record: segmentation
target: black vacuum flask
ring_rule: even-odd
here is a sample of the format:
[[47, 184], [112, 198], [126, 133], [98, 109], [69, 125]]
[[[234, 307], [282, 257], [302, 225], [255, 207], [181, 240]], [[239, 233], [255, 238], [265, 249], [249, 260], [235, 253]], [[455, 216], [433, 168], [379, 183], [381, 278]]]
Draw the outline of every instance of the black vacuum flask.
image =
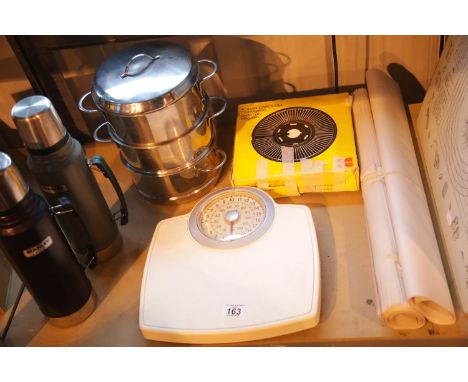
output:
[[[24, 283], [44, 315], [48, 317], [53, 325], [63, 327], [75, 325], [84, 320], [93, 312], [95, 305], [91, 284], [87, 277], [83, 268], [78, 262], [67, 240], [55, 219], [54, 213], [48, 206], [44, 198], [33, 192], [26, 183], [7, 154], [0, 152], [0, 245], [8, 260]], [[65, 203], [57, 209], [65, 213], [66, 207]]]

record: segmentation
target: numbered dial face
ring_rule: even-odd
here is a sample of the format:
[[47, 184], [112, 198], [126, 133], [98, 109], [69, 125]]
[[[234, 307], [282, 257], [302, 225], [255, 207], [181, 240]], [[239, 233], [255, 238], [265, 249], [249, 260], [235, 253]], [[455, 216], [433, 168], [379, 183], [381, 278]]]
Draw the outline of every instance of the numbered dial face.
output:
[[234, 192], [221, 196], [208, 203], [202, 210], [198, 216], [197, 224], [202, 233], [207, 237], [222, 241], [229, 241], [241, 238], [255, 231], [262, 223], [265, 219], [266, 214], [265, 205], [259, 198], [251, 194], [244, 192]]
[[232, 248], [247, 244], [259, 238], [268, 228], [273, 220], [274, 204], [270, 197], [265, 193], [257, 189], [239, 187], [221, 190], [210, 195], [199, 203], [192, 213], [190, 220], [190, 230], [194, 238], [201, 243], [209, 246], [221, 248]]

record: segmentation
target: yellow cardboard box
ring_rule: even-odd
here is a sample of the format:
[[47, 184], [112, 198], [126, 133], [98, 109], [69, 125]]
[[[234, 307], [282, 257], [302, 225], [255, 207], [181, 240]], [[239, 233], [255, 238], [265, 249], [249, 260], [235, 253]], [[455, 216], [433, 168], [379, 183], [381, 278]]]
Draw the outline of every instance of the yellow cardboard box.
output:
[[347, 93], [329, 95], [277, 100], [239, 105], [236, 126], [232, 179], [233, 186], [255, 186], [271, 193], [274, 197], [299, 195], [306, 192], [359, 191], [359, 174], [351, 112], [352, 97]]

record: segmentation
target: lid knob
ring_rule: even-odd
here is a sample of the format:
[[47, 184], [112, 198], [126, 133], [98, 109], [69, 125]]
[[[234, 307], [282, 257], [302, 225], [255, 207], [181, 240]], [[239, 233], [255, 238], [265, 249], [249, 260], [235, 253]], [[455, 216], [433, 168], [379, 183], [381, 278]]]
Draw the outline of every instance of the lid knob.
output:
[[39, 150], [48, 148], [59, 142], [67, 133], [67, 132], [60, 118], [51, 102], [47, 97], [40, 95], [36, 95], [22, 99], [14, 105], [11, 112], [12, 118], [17, 128], [19, 134], [23, 142], [27, 149], [35, 150]]
[[0, 153], [0, 212], [6, 211], [19, 203], [25, 196], [29, 190], [29, 187], [24, 180], [9, 156], [1, 151]]

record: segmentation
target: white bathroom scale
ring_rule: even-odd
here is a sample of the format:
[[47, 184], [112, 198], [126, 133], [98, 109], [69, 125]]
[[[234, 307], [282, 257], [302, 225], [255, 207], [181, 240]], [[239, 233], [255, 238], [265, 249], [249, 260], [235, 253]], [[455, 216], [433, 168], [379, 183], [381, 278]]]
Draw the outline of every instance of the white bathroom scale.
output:
[[272, 337], [312, 328], [319, 322], [320, 308], [320, 267], [316, 233], [310, 210], [307, 206], [298, 205], [276, 204], [268, 194], [256, 188], [244, 187], [222, 189], [205, 196], [189, 214], [163, 220], [157, 226], [150, 245], [143, 275], [140, 300], [139, 325], [144, 337], [151, 340], [198, 344], [242, 342]]

